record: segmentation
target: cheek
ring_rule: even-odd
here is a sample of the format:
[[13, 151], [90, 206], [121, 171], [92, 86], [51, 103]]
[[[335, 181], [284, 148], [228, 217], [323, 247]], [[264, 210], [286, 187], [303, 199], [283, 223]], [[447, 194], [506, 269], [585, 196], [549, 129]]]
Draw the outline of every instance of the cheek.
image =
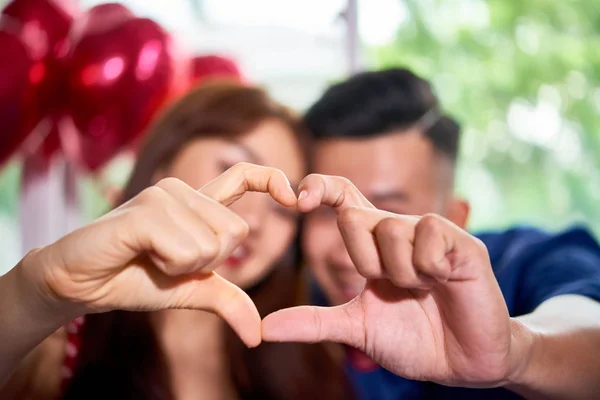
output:
[[296, 222], [276, 215], [267, 215], [265, 219], [266, 221], [262, 227], [263, 231], [261, 235], [259, 254], [269, 264], [274, 262], [283, 256], [293, 243], [293, 240], [297, 231], [297, 226]]
[[330, 243], [335, 232], [331, 232], [330, 224], [309, 219], [306, 221], [303, 232], [302, 243], [303, 251], [312, 269], [319, 269], [324, 267], [326, 256], [328, 250], [332, 244]]
[[414, 215], [423, 215], [429, 213], [435, 213], [440, 215], [445, 216], [446, 212], [444, 201], [443, 197], [434, 193], [421, 197], [421, 201], [419, 201], [413, 205]]

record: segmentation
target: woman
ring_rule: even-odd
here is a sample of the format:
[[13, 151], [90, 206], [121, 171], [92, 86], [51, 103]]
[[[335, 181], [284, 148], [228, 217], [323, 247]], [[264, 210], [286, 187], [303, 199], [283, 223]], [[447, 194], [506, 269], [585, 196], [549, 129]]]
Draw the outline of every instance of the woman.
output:
[[[70, 329], [66, 355], [73, 370], [65, 373], [63, 398], [184, 399], [346, 399], [351, 392], [342, 371], [326, 348], [320, 345], [284, 344], [264, 344], [255, 349], [247, 349], [260, 341], [260, 331], [252, 337], [239, 326], [259, 326], [250, 306], [246, 305], [243, 313], [237, 305], [240, 295], [220, 281], [211, 299], [204, 299], [201, 305], [186, 303], [208, 290], [195, 288], [179, 299], [183, 285], [209, 284], [203, 281], [211, 269], [247, 292], [262, 317], [275, 310], [297, 304], [302, 290], [295, 243], [297, 224], [293, 193], [279, 169], [295, 184], [306, 174], [306, 138], [297, 120], [285, 109], [271, 100], [259, 89], [226, 83], [214, 83], [197, 88], [178, 102], [160, 118], [150, 130], [124, 194], [124, 212], [146, 207], [145, 217], [131, 218], [130, 224], [149, 224], [141, 235], [163, 235], [160, 245], [171, 238], [165, 224], [202, 224], [203, 228], [189, 230], [196, 233], [204, 229], [204, 236], [194, 242], [200, 249], [192, 253], [175, 252], [173, 256], [162, 256], [156, 240], [148, 239], [150, 252], [135, 253], [133, 276], [149, 277], [154, 295], [142, 296], [144, 290], [124, 285], [119, 275], [94, 279], [94, 296], [80, 292], [80, 282], [71, 283], [73, 273], [69, 272], [69, 289], [63, 289], [63, 278], [54, 276], [43, 281], [45, 286], [53, 286], [50, 292], [71, 293], [76, 284], [75, 304], [85, 303], [85, 311], [126, 310], [158, 310], [166, 308], [212, 308], [233, 326], [246, 345], [215, 314], [194, 310], [167, 310], [144, 313], [117, 311], [87, 315], [82, 329]], [[60, 351], [66, 344], [64, 336], [57, 332], [30, 354], [5, 390], [20, 399], [33, 390], [32, 399], [48, 394], [57, 396], [58, 361], [65, 367]], [[189, 196], [188, 189], [201, 187], [226, 170], [224, 175], [203, 189], [203, 193], [227, 205], [236, 200], [248, 189], [270, 192], [273, 199], [261, 193], [248, 193], [229, 207], [246, 222], [241, 229], [239, 221], [216, 207], [212, 215], [205, 212], [213, 205], [207, 200], [191, 209], [205, 215], [198, 221], [193, 213], [182, 218], [180, 200]], [[120, 212], [112, 212], [96, 223], [114, 224], [124, 218]], [[189, 238], [177, 237], [173, 229], [172, 246], [182, 246]], [[243, 162], [270, 166], [278, 170], [258, 170]], [[179, 291], [161, 301], [161, 295], [174, 287]], [[202, 268], [202, 274], [191, 280], [188, 273]], [[229, 244], [210, 248], [209, 244], [221, 240]], [[85, 268], [79, 272], [90, 286]], [[183, 275], [184, 280], [162, 282]], [[175, 267], [169, 267], [171, 258], [177, 260]], [[157, 279], [154, 275], [157, 267], [161, 272]], [[152, 223], [162, 217], [165, 223]], [[248, 233], [243, 241], [234, 240]]]

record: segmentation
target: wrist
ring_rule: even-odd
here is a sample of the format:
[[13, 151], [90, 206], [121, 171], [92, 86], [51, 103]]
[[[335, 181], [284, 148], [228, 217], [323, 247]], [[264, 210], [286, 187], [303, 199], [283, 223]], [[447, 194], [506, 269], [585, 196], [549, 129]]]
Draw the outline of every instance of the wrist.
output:
[[526, 325], [517, 319], [511, 317], [511, 352], [510, 356], [511, 368], [505, 386], [510, 389], [527, 388], [534, 384], [535, 380], [536, 360], [541, 351], [540, 349], [542, 342], [542, 336], [539, 332], [535, 332]]
[[0, 346], [0, 389], [7, 380], [12, 371], [26, 356], [30, 351], [52, 333], [70, 321], [76, 315], [75, 309], [54, 300], [46, 294], [39, 283], [42, 279], [35, 274], [39, 272], [39, 266], [36, 270], [36, 250], [30, 253], [16, 266], [6, 274], [0, 277]]
[[39, 248], [30, 251], [15, 268], [15, 276], [22, 293], [23, 301], [27, 303], [31, 311], [37, 310], [44, 319], [49, 319], [51, 323], [65, 324], [69, 322], [73, 319], [85, 314], [85, 310], [82, 305], [76, 304], [61, 297], [51, 289], [46, 280], [47, 270], [55, 267], [44, 248]]

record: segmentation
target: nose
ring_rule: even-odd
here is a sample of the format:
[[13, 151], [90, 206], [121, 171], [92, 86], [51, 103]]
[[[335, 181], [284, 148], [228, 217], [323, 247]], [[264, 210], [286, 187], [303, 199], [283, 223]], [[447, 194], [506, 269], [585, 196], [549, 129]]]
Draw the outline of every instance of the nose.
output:
[[262, 196], [258, 193], [246, 193], [242, 198], [229, 207], [233, 211], [245, 220], [249, 227], [250, 235], [255, 234], [260, 231], [261, 221], [264, 222], [263, 220], [265, 216], [268, 205], [265, 200], [268, 196]]

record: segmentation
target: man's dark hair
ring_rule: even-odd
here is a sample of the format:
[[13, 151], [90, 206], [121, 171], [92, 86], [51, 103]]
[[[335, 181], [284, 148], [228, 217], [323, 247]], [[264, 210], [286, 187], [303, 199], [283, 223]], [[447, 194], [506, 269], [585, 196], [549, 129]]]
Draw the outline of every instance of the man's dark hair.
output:
[[331, 86], [307, 112], [304, 119], [307, 126], [317, 140], [338, 138], [349, 139], [365, 139], [396, 131], [401, 131], [420, 124], [423, 130], [424, 136], [430, 140], [437, 151], [455, 161], [457, 156], [460, 128], [457, 122], [451, 118], [442, 114], [436, 97], [429, 83], [405, 68], [393, 68], [386, 70], [360, 73], [343, 82]]

